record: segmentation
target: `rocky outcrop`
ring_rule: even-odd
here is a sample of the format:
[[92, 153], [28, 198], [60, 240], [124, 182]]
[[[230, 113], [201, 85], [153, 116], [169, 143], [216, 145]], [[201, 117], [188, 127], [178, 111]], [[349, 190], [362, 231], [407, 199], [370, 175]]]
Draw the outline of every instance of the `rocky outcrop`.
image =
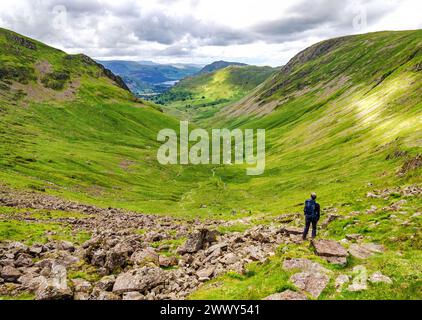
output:
[[303, 234], [303, 229], [301, 228], [287, 226], [280, 228], [280, 232], [281, 234], [290, 235], [298, 235], [302, 236]]
[[8, 265], [7, 265], [2, 268], [0, 275], [3, 280], [7, 282], [17, 282], [17, 280], [21, 277], [22, 273], [17, 269], [12, 266]]
[[289, 271], [296, 270], [309, 272], [314, 273], [323, 273], [328, 274], [332, 272], [318, 263], [307, 259], [299, 258], [294, 258], [292, 259], [288, 259], [284, 260], [282, 266], [284, 270]]
[[390, 277], [384, 275], [380, 272], [379, 271], [374, 273], [370, 276], [369, 281], [372, 283], [381, 283], [392, 284], [393, 282]]
[[111, 80], [119, 87], [125, 90], [130, 92], [130, 90], [121, 77], [116, 75], [110, 70], [104, 67], [102, 64], [98, 63], [94, 60], [88, 56], [83, 54], [77, 54], [75, 55], [68, 55], [67, 54], [66, 59], [70, 60], [75, 59], [79, 59], [84, 63], [88, 65], [93, 65], [98, 67], [101, 71], [103, 75]]
[[301, 272], [295, 274], [290, 277], [290, 281], [298, 288], [310, 294], [314, 298], [318, 298], [329, 282], [330, 278], [326, 273]]
[[377, 253], [381, 253], [384, 252], [384, 247], [381, 245], [379, 245], [371, 243], [365, 243], [363, 244], [351, 244], [348, 250], [349, 253], [353, 256], [360, 259], [366, 259], [372, 256]]
[[155, 251], [153, 248], [146, 248], [137, 251], [133, 253], [130, 259], [133, 264], [140, 267], [145, 266], [160, 266], [160, 263], [159, 256]]
[[372, 192], [368, 192], [366, 196], [369, 198], [377, 198], [387, 200], [392, 196], [398, 195], [406, 197], [411, 197], [418, 196], [422, 194], [422, 187], [421, 187], [417, 185], [410, 185], [412, 186], [403, 187], [399, 187], [389, 188], [378, 190], [373, 190]]
[[178, 254], [193, 253], [197, 252], [200, 250], [205, 248], [211, 244], [212, 243], [216, 241], [216, 237], [217, 233], [216, 231], [211, 231], [207, 229], [201, 229], [190, 235], [185, 244], [178, 249]]
[[307, 259], [299, 258], [294, 258], [292, 259], [287, 259], [283, 261], [282, 268], [286, 271], [301, 271], [298, 273], [294, 274], [290, 277], [290, 281], [299, 289], [309, 294], [314, 298], [317, 298], [326, 287], [330, 279], [330, 275], [332, 272], [318, 263]]
[[9, 31], [6, 35], [9, 41], [11, 41], [19, 45], [31, 50], [37, 50], [37, 46], [36, 43], [26, 38], [10, 32]]
[[342, 245], [336, 241], [332, 240], [316, 240], [311, 242], [315, 250], [317, 255], [321, 256], [329, 262], [334, 264], [345, 265], [347, 262], [348, 253], [346, 249]]
[[165, 282], [165, 277], [164, 272], [161, 268], [148, 267], [144, 267], [139, 269], [134, 269], [130, 271], [122, 273], [117, 277], [112, 290], [115, 293], [133, 292], [134, 291], [140, 292], [144, 292], [157, 286]]

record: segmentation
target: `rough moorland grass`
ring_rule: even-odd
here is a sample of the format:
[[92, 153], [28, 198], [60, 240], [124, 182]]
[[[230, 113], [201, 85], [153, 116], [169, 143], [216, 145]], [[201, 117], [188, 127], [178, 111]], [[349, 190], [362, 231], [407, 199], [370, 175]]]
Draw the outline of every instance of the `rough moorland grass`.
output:
[[0, 295], [0, 300], [34, 300], [35, 296], [35, 294], [26, 292], [21, 294], [13, 296], [5, 296]]
[[90, 238], [90, 233], [82, 231], [78, 232], [74, 232], [71, 228], [64, 226], [58, 223], [38, 222], [32, 222], [9, 220], [11, 221], [0, 221], [0, 241], [19, 241], [27, 244], [40, 243], [45, 243], [52, 240], [65, 240], [80, 244], [84, 242]]

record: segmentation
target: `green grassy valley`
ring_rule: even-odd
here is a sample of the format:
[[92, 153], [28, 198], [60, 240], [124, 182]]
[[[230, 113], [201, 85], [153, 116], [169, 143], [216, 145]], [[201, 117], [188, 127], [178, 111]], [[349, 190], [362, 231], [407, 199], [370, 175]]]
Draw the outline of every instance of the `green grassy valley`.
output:
[[[314, 299], [422, 299], [422, 273], [421, 191], [422, 139], [422, 31], [380, 32], [333, 39], [318, 43], [298, 54], [279, 70], [265, 67], [233, 66], [185, 79], [152, 103], [133, 97], [121, 79], [85, 55], [71, 55], [10, 31], [0, 29], [0, 185], [18, 194], [30, 191], [40, 197], [55, 197], [98, 207], [99, 212], [113, 208], [131, 210], [140, 216], [122, 221], [107, 212], [104, 220], [143, 236], [149, 229], [168, 235], [152, 241], [155, 248], [166, 256], [182, 258], [175, 250], [189, 235], [196, 222], [207, 223], [207, 228], [216, 228], [222, 237], [231, 244], [237, 236], [249, 237], [248, 230], [269, 234], [276, 245], [266, 259], [253, 259], [244, 272], [231, 271], [219, 274], [202, 284], [196, 284], [184, 297], [192, 299], [262, 299], [269, 295], [287, 290], [300, 291], [290, 279], [296, 269], [286, 270], [282, 265], [290, 258], [308, 259], [321, 264], [329, 275], [328, 286]], [[266, 129], [266, 168], [264, 174], [255, 177], [245, 175], [245, 165], [160, 165], [156, 158], [158, 148], [157, 133], [164, 128], [178, 129], [180, 119], [190, 119], [192, 128], [241, 128]], [[0, 203], [0, 241], [15, 240], [29, 244], [48, 241], [45, 231], [53, 230], [52, 239], [82, 243], [91, 236], [85, 229], [73, 231], [59, 219], [79, 219], [80, 210], [72, 203], [56, 210], [35, 208], [30, 198], [15, 209], [14, 203]], [[322, 222], [319, 237], [338, 241], [348, 248], [365, 243], [381, 244], [383, 249], [364, 258], [349, 255], [344, 265], [334, 265], [319, 256], [309, 243], [291, 240], [279, 244], [271, 230], [253, 228], [301, 228], [303, 224], [303, 201], [315, 190], [322, 208]], [[335, 283], [338, 276], [354, 277], [362, 266], [371, 275], [379, 271], [393, 282], [372, 283], [363, 291], [338, 290]], [[81, 278], [98, 280], [99, 274], [85, 263]], [[49, 220], [38, 224], [29, 223], [21, 215]], [[142, 220], [143, 214], [157, 214], [157, 218], [149, 224]], [[126, 266], [108, 270], [116, 275]], [[168, 225], [179, 226], [167, 231]]]
[[[140, 209], [139, 204], [144, 203], [142, 211], [167, 213], [174, 202], [178, 202], [192, 185], [194, 177], [209, 176], [208, 172], [185, 167], [160, 166], [156, 160], [156, 151], [159, 145], [156, 140], [157, 132], [163, 128], [178, 128], [178, 121], [162, 113], [159, 106], [134, 98], [130, 92], [121, 88], [104, 73], [103, 69], [88, 57], [80, 55], [73, 56], [2, 29], [0, 33], [1, 81], [0, 105], [1, 109], [1, 182], [15, 187], [32, 189], [107, 206], [121, 204]], [[55, 79], [57, 74], [66, 74], [63, 78]], [[161, 188], [166, 184], [172, 184], [173, 188]]]
[[167, 92], [152, 99], [157, 103], [162, 104], [165, 111], [170, 114], [182, 118], [188, 119], [200, 123], [211, 117], [223, 107], [242, 98], [274, 73], [275, 69], [267, 67], [230, 65], [224, 68], [209, 72], [203, 72], [191, 77], [185, 78]]

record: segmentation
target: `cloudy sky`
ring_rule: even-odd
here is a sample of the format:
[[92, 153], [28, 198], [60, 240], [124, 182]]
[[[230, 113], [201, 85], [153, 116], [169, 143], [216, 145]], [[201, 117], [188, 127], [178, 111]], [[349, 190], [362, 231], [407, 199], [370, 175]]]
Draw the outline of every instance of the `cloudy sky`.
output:
[[203, 64], [222, 59], [253, 64], [278, 66], [284, 64], [297, 52], [318, 41], [337, 36], [383, 30], [397, 30], [422, 28], [422, 20], [419, 15], [422, 10], [422, 1], [418, 0], [253, 0], [60, 0], [15, 0], [0, 2], [0, 27], [7, 28], [42, 41], [71, 53], [85, 53], [97, 59], [153, 60], [157, 62], [170, 63], [179, 62]]

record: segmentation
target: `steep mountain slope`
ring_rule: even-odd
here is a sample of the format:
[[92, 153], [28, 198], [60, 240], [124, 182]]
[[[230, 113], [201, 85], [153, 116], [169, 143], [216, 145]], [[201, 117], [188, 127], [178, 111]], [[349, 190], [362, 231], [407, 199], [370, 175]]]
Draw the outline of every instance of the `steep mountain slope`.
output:
[[[180, 176], [187, 168], [176, 166], [161, 166], [156, 160], [156, 151], [160, 145], [156, 140], [158, 131], [164, 128], [178, 128], [178, 121], [165, 115], [154, 105], [135, 98], [127, 89], [120, 79], [85, 55], [70, 55], [18, 34], [0, 29], [0, 183], [16, 187], [29, 188], [76, 199], [102, 204], [108, 206], [116, 202], [125, 202], [130, 208], [131, 202], [144, 203], [142, 210], [164, 212], [170, 207], [163, 204], [180, 198], [191, 184], [190, 174]], [[173, 185], [172, 190], [161, 187], [171, 181]], [[201, 170], [196, 170], [196, 175], [201, 176]]]
[[[421, 117], [421, 92], [422, 30], [400, 32], [385, 32], [354, 36], [327, 41], [312, 47], [297, 56], [275, 76], [269, 79], [245, 100], [225, 108], [207, 123], [215, 127], [225, 126], [266, 129], [267, 153], [267, 164], [265, 173], [260, 177], [243, 180], [241, 184], [235, 182], [232, 186], [227, 180], [227, 191], [235, 194], [242, 189], [248, 195], [241, 203], [252, 206], [263, 202], [268, 210], [276, 210], [283, 202], [300, 203], [303, 190], [317, 189], [332, 200], [340, 196], [344, 199], [349, 197], [351, 191], [357, 192], [370, 182], [378, 181], [383, 184], [405, 183], [404, 176], [398, 176], [396, 171], [405, 163], [413, 161], [421, 151], [422, 128]], [[420, 180], [420, 167], [404, 175], [412, 181]], [[272, 112], [265, 116], [259, 116], [259, 112], [266, 109], [276, 101]], [[236, 206], [228, 198], [226, 204], [229, 208]]]
[[[231, 114], [237, 115], [264, 114], [270, 112], [278, 107], [284, 107], [301, 100], [309, 103], [307, 99], [312, 99], [311, 102], [324, 102], [350, 95], [357, 90], [367, 97], [397, 75], [404, 73], [411, 75], [420, 71], [419, 59], [420, 53], [420, 31], [404, 32], [380, 32], [357, 36], [350, 36], [328, 40], [314, 45], [300, 53], [290, 60], [288, 64], [281, 68], [280, 72], [244, 100], [230, 107], [224, 112], [224, 116]], [[405, 70], [404, 66], [410, 64], [409, 70]]]
[[107, 68], [108, 68], [116, 74], [122, 77], [133, 93], [141, 97], [146, 97], [166, 91], [170, 87], [177, 81], [184, 78], [192, 75], [196, 73], [201, 69], [198, 66], [181, 64], [171, 65], [152, 63], [148, 63], [144, 64], [140, 62], [117, 60], [110, 61], [98, 61]]
[[224, 106], [240, 99], [272, 75], [275, 69], [268, 67], [246, 66], [228, 66], [228, 67], [211, 72], [202, 73], [182, 80], [175, 86], [167, 92], [154, 98], [153, 101], [165, 106], [165, 110], [172, 114], [193, 119], [196, 121], [206, 119], [210, 117]]
[[[192, 299], [259, 299], [292, 287], [294, 273], [285, 267], [286, 259], [303, 258], [324, 264], [333, 274], [319, 299], [421, 299], [422, 277], [411, 274], [421, 274], [422, 258], [421, 208], [422, 202], [422, 30], [397, 32], [382, 32], [334, 39], [317, 44], [295, 56], [277, 75], [267, 81], [243, 101], [228, 107], [213, 119], [215, 127], [225, 126], [266, 129], [267, 165], [264, 175], [251, 179], [241, 179], [228, 173], [220, 179], [225, 183], [224, 194], [228, 196], [220, 204], [237, 212], [244, 210], [267, 212], [266, 221], [272, 224], [275, 220], [288, 221], [291, 227], [302, 227], [302, 202], [311, 191], [317, 191], [323, 210], [318, 237], [335, 239], [347, 248], [357, 248], [361, 245], [381, 244], [386, 252], [366, 255], [352, 254], [343, 268], [335, 267], [315, 258], [315, 252], [307, 242], [302, 243], [294, 236], [295, 228], [289, 230], [291, 240], [284, 243], [273, 259], [263, 265], [254, 264], [249, 268], [250, 273], [240, 276], [230, 274], [216, 279], [192, 295]], [[368, 278], [377, 271], [392, 278], [391, 283], [369, 283]], [[349, 282], [342, 287], [335, 283], [338, 276], [365, 284], [359, 289], [351, 287]], [[200, 199], [211, 193], [211, 187], [191, 196]], [[303, 270], [302, 277], [306, 276], [306, 267], [300, 267], [300, 261], [295, 264]], [[280, 217], [276, 212], [292, 212]]]
[[229, 66], [245, 66], [247, 65], [243, 63], [233, 62], [221, 61], [223, 60], [219, 61], [216, 61], [203, 67], [198, 73], [201, 74], [206, 73], [210, 73], [218, 70], [223, 69]]

